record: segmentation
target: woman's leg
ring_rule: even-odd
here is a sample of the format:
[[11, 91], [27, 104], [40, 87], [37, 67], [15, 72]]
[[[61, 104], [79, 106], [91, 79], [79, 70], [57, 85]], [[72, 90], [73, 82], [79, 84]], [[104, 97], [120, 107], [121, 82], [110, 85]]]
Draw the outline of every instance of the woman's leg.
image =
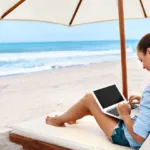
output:
[[68, 122], [69, 123], [70, 121], [74, 122], [79, 119], [87, 115], [93, 115], [95, 119], [100, 127], [102, 129], [109, 139], [110, 139], [111, 136], [114, 129], [118, 122], [118, 119], [116, 119], [107, 115], [106, 115], [101, 111], [92, 94], [90, 93], [88, 94], [86, 94], [79, 102], [74, 105], [66, 112], [60, 116], [52, 117], [47, 117], [46, 119], [46, 123], [49, 124], [57, 126], [64, 126], [64, 123]]

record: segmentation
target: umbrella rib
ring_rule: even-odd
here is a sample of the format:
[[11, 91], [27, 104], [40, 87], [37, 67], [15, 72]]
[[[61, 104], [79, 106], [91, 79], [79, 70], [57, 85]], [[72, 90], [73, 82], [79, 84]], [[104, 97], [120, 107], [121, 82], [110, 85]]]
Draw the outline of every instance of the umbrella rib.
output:
[[16, 8], [26, 0], [21, 0], [13, 6], [4, 13], [1, 17], [2, 20], [5, 16], [6, 16]]
[[144, 14], [144, 17], [147, 18], [148, 17], [144, 8], [144, 6], [142, 0], [139, 0]]
[[78, 11], [81, 4], [83, 0], [80, 0], [77, 6], [73, 15], [69, 24], [71, 26], [74, 19]]

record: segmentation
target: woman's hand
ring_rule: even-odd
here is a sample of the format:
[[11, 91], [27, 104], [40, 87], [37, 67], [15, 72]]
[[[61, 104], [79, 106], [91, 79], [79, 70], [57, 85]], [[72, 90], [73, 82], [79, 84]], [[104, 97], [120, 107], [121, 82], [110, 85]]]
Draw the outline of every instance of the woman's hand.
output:
[[129, 103], [132, 104], [139, 104], [141, 99], [141, 97], [136, 95], [131, 95], [129, 98]]
[[123, 118], [126, 116], [130, 115], [131, 111], [131, 107], [130, 104], [126, 103], [120, 103], [122, 104], [118, 104], [117, 111], [118, 109], [118, 112], [122, 119]]

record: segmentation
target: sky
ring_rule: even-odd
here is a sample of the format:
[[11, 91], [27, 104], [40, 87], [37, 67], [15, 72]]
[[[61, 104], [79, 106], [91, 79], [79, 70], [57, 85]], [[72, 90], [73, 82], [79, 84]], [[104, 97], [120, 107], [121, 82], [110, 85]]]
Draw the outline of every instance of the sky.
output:
[[[34, 42], [55, 41], [76, 41], [97, 40], [119, 40], [119, 28], [118, 21], [103, 22], [99, 23], [82, 25], [73, 27], [68, 27], [60, 25], [53, 24], [41, 22], [27, 22], [7, 21], [0, 21], [0, 43], [7, 42]], [[138, 20], [126, 20], [125, 23], [125, 29], [126, 39], [140, 39], [144, 34], [149, 33], [150, 33], [150, 19], [142, 19]]]

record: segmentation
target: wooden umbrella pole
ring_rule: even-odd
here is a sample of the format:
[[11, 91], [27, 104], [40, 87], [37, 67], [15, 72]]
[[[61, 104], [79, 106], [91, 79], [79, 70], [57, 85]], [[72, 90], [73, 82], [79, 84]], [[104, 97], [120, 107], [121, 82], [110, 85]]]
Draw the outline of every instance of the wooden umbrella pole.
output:
[[122, 74], [122, 82], [123, 94], [126, 99], [128, 99], [128, 93], [127, 88], [128, 90], [127, 85], [127, 74], [126, 59], [126, 49], [125, 40], [125, 36], [124, 21], [124, 15], [123, 4], [123, 0], [118, 0], [118, 10], [119, 20], [120, 36], [120, 40], [121, 54], [121, 58]]
[[0, 18], [3, 19], [5, 17], [11, 12], [25, 1], [26, 0], [20, 0], [20, 1], [6, 11]]

